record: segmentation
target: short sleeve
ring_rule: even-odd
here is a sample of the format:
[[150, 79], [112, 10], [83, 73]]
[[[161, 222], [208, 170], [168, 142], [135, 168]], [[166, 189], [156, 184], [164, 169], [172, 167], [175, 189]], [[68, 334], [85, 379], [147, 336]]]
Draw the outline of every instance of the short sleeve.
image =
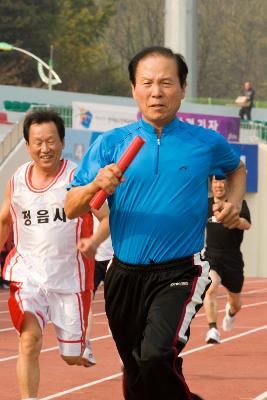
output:
[[83, 157], [75, 172], [73, 179], [67, 188], [68, 190], [72, 187], [79, 186], [84, 186], [92, 181], [98, 173], [99, 169], [103, 167], [109, 163], [106, 157], [105, 147], [103, 139], [103, 135], [99, 135], [99, 136], [89, 148]]
[[222, 135], [218, 134], [216, 136], [216, 142], [214, 142], [213, 163], [211, 172], [215, 175], [222, 177], [232, 172], [237, 169], [240, 163], [240, 158], [238, 154], [234, 150]]

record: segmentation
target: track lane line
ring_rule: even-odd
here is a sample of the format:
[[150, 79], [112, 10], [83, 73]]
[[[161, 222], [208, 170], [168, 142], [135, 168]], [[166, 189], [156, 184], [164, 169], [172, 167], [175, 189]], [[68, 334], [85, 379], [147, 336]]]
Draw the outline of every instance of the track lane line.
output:
[[267, 398], [267, 391], [263, 393], [258, 396], [257, 397], [252, 399], [253, 400], [266, 400]]
[[[263, 301], [263, 302], [252, 303], [248, 304], [244, 304], [242, 305], [242, 309], [258, 306], [267, 304], [267, 301]], [[3, 332], [14, 331], [16, 330], [12, 327], [8, 327], [10, 328], [6, 328], [0, 329], [0, 333]], [[99, 313], [93, 314], [93, 317], [104, 316], [107, 314], [104, 312]], [[198, 313], [195, 318], [197, 318], [202, 317], [207, 315], [204, 313]], [[218, 310], [218, 313], [223, 313], [225, 312], [225, 308], [223, 309]], [[50, 320], [48, 323], [49, 324], [51, 324]]]
[[[50, 395], [46, 397], [40, 398], [40, 400], [48, 400], [64, 396], [65, 394], [69, 394], [73, 392], [77, 391], [83, 388], [87, 388], [91, 386], [99, 384], [106, 381], [114, 379], [118, 377], [122, 376], [122, 373], [118, 373], [113, 375], [107, 376], [98, 380], [90, 382], [89, 383], [78, 386]], [[253, 329], [238, 335], [233, 336], [228, 338], [221, 341], [221, 343], [238, 339], [243, 336], [249, 335], [259, 331], [267, 329], [267, 325], [264, 325], [264, 326]], [[190, 354], [196, 352], [212, 347], [217, 346], [216, 344], [209, 344], [207, 345], [201, 346], [182, 353], [179, 355], [184, 356], [185, 356]], [[265, 397], [259, 397], [255, 399], [252, 400], [264, 400], [267, 398]]]
[[81, 389], [90, 387], [106, 381], [108, 381], [122, 376], [122, 372], [118, 373], [116, 373], [116, 374], [105, 377], [98, 380], [93, 381], [89, 383], [78, 386], [74, 388], [76, 390], [70, 389], [60, 392], [54, 395], [52, 395], [45, 397], [39, 399], [41, 400], [47, 400], [62, 396], [66, 394], [71, 393], [74, 391], [80, 390]]
[[[263, 326], [257, 328], [251, 329], [245, 332], [232, 336], [229, 337], [221, 340], [220, 344], [224, 343], [241, 338], [242, 337], [267, 329], [267, 325], [263, 325]], [[207, 345], [200, 346], [184, 352], [180, 353], [181, 356], [185, 356], [192, 353], [209, 348], [214, 346], [218, 346], [218, 344], [205, 344]]]
[[[107, 339], [113, 337], [110, 334], [108, 335], [100, 336], [90, 339], [90, 342], [94, 342], [95, 341]], [[0, 358], [0, 362], [3, 362], [13, 360], [18, 358], [18, 355], [16, 355], [12, 356], [3, 358]], [[60, 349], [59, 348], [58, 346], [56, 346], [47, 348], [41, 350], [41, 353], [44, 353], [56, 350]]]

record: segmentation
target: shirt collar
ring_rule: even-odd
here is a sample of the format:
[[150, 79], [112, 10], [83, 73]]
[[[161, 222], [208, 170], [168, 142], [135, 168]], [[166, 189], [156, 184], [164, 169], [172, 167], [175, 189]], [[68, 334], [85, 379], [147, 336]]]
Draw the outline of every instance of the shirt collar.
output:
[[[180, 126], [180, 122], [178, 118], [174, 118], [171, 122], [163, 127], [161, 135], [166, 134], [167, 134], [173, 130]], [[154, 126], [147, 122], [143, 119], [141, 119], [137, 122], [139, 122], [139, 126], [147, 132], [149, 133], [156, 134]]]

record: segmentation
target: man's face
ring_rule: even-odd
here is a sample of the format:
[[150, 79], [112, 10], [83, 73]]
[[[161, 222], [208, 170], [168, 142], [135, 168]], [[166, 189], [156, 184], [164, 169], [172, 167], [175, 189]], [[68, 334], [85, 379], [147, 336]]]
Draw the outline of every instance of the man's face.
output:
[[173, 120], [180, 106], [181, 102], [185, 95], [185, 86], [181, 88], [177, 72], [177, 65], [174, 59], [155, 54], [147, 57], [140, 61], [138, 64], [136, 72], [136, 83], [134, 87], [132, 84], [132, 93], [134, 98], [137, 102], [144, 119], [145, 120], [157, 128], [161, 128]]
[[226, 193], [225, 184], [225, 180], [216, 180], [214, 177], [212, 180], [211, 189], [214, 197], [219, 198], [217, 199], [222, 199], [224, 198]]
[[29, 143], [26, 143], [27, 149], [31, 157], [35, 163], [39, 168], [49, 172], [52, 172], [58, 168], [60, 161], [62, 151], [65, 143], [61, 141], [58, 133], [57, 128], [54, 122], [46, 122], [48, 123], [35, 124], [31, 125], [29, 132]]

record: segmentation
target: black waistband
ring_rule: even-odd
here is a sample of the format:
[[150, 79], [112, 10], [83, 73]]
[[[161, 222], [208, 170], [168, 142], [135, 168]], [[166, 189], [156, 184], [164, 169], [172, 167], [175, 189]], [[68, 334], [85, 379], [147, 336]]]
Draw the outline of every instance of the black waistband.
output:
[[119, 266], [125, 269], [132, 270], [165, 270], [169, 268], [179, 267], [184, 266], [193, 266], [194, 264], [194, 256], [189, 256], [161, 263], [139, 264], [131, 264], [123, 262], [120, 260], [114, 255], [113, 260], [114, 263]]

